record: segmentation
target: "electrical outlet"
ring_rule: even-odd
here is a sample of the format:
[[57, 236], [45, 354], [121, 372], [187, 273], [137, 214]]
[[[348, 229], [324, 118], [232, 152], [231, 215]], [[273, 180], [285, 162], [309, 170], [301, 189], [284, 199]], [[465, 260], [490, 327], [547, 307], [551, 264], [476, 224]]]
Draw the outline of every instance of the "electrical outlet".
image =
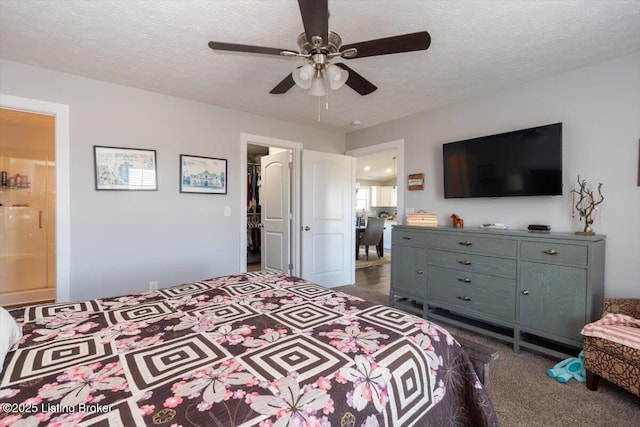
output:
[[158, 281], [150, 281], [149, 284], [149, 290], [150, 292], [155, 291], [158, 289]]

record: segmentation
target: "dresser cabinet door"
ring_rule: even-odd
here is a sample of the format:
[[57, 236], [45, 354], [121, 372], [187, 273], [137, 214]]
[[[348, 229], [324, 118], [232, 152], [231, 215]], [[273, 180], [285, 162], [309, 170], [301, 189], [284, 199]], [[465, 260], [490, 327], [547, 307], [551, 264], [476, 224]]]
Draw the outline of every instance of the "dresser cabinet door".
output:
[[520, 312], [520, 323], [523, 328], [540, 332], [544, 334], [553, 334], [575, 340], [581, 340], [580, 332], [586, 321], [587, 275], [586, 269], [556, 265], [522, 261], [521, 268], [519, 306]]
[[393, 252], [391, 269], [392, 283], [392, 290], [406, 296], [413, 296], [424, 302], [426, 291], [426, 251], [412, 247], [402, 246], [393, 246]]

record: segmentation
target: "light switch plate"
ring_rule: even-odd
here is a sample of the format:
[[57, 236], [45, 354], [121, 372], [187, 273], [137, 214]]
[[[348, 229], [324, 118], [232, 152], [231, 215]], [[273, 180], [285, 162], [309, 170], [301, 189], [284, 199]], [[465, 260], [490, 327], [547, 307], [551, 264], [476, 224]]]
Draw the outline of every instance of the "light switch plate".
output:
[[229, 206], [225, 206], [224, 209], [224, 216], [228, 217], [231, 216], [231, 207]]

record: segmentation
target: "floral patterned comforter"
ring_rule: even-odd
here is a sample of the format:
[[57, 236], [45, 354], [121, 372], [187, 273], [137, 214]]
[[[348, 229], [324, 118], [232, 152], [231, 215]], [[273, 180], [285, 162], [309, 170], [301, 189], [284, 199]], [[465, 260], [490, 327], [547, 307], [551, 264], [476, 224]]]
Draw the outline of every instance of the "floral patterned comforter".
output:
[[23, 339], [6, 357], [0, 385], [0, 426], [69, 425], [100, 426], [288, 426], [321, 426], [498, 425], [494, 409], [463, 350], [446, 330], [433, 323], [389, 307], [378, 305], [291, 276], [265, 272], [257, 272], [211, 279], [146, 293], [79, 302], [26, 307], [10, 312], [23, 326]]

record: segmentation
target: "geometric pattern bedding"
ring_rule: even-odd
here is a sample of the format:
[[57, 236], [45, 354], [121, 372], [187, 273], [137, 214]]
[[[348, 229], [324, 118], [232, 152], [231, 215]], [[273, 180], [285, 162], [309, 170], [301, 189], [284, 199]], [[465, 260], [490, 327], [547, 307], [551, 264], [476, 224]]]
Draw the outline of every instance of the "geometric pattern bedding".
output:
[[119, 426], [350, 426], [497, 425], [496, 413], [465, 352], [445, 329], [424, 319], [323, 287], [292, 276], [267, 272], [254, 272], [201, 281], [152, 292], [78, 302], [27, 307], [10, 311], [23, 328], [23, 339], [7, 354], [0, 384], [0, 426]]

